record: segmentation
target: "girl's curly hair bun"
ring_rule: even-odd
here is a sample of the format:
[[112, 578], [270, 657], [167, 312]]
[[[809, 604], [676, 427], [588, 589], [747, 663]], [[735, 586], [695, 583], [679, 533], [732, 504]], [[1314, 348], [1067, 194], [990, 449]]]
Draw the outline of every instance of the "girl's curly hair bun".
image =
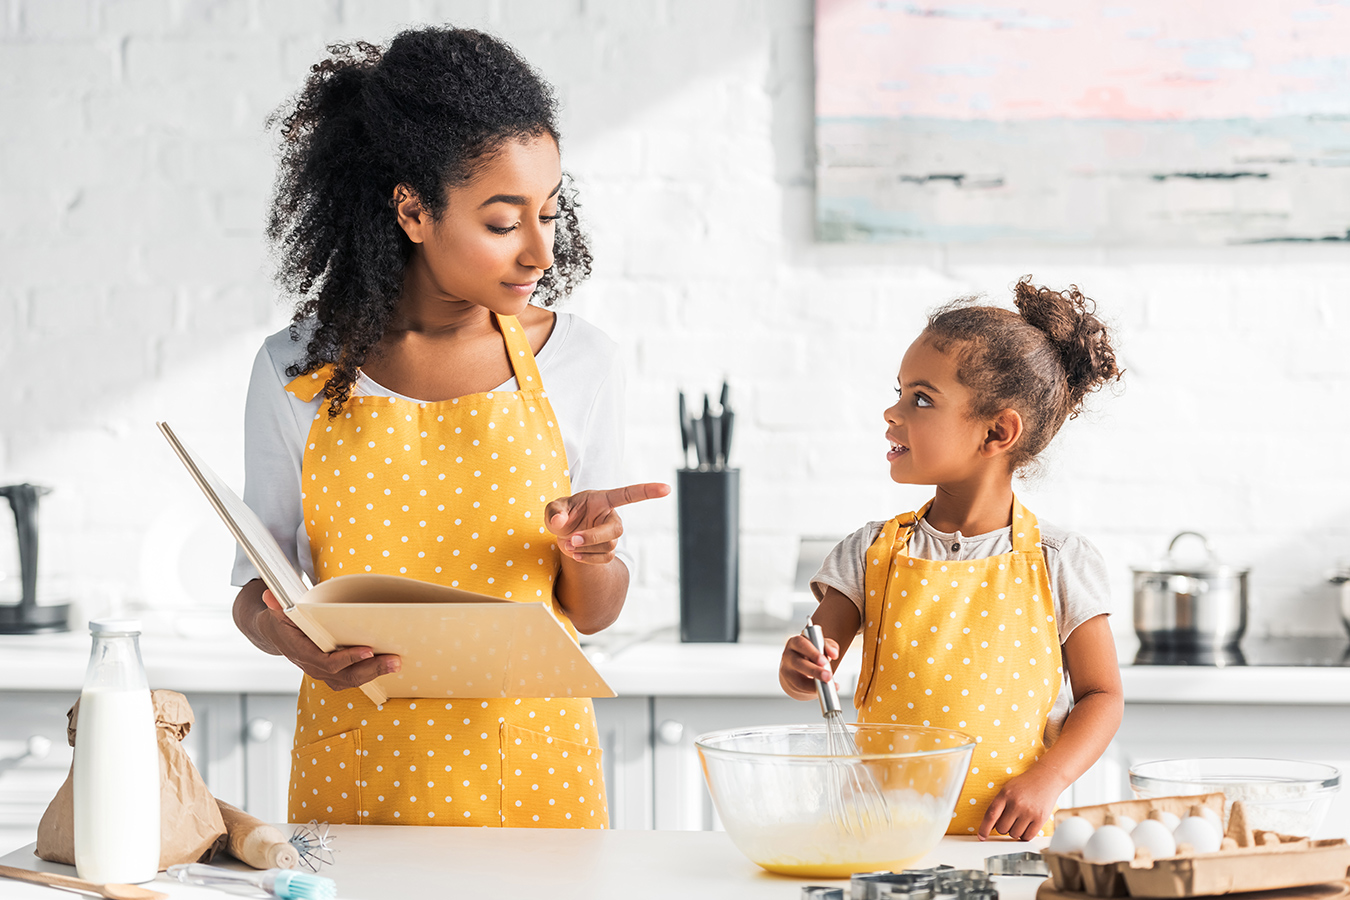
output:
[[1003, 307], [979, 304], [975, 298], [963, 298], [947, 304], [930, 314], [925, 334], [938, 350], [956, 354], [959, 380], [974, 391], [970, 415], [977, 419], [990, 418], [1003, 409], [1016, 408], [1022, 419], [1025, 431], [1008, 458], [1014, 470], [1027, 468], [1048, 444], [1066, 420], [1080, 414], [1086, 394], [1121, 376], [1106, 326], [1095, 316], [1095, 304], [1074, 286], [1060, 293], [1033, 284], [1029, 275], [1018, 281], [1013, 293], [1018, 312]]
[[1062, 291], [1054, 291], [1042, 286], [1033, 285], [1029, 275], [1019, 280], [1014, 290], [1014, 301], [1023, 318], [1030, 324], [1044, 332], [1059, 352], [1070, 394], [1069, 418], [1075, 417], [1081, 410], [1085, 396], [1112, 380], [1118, 380], [1121, 375], [1106, 327], [1095, 315], [1095, 303], [1081, 293], [1075, 284]]

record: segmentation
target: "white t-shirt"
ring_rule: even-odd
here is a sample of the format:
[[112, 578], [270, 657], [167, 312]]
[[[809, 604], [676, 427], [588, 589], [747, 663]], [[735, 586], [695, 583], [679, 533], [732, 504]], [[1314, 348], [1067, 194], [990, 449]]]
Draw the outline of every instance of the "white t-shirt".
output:
[[[305, 444], [316, 414], [326, 409], [327, 400], [321, 395], [306, 403], [284, 389], [292, 380], [285, 369], [303, 359], [308, 331], [302, 327], [300, 341], [291, 341], [289, 327], [267, 337], [255, 360], [246, 400], [245, 423], [245, 503], [256, 513], [296, 568], [314, 580], [312, 558], [301, 508], [301, 471]], [[589, 489], [605, 489], [622, 486], [624, 375], [616, 344], [599, 329], [572, 314], [559, 312], [553, 332], [535, 357], [556, 416], [566, 452], [573, 492]], [[259, 577], [256, 569], [239, 548], [232, 573], [232, 585], [241, 586]], [[401, 396], [380, 386], [360, 373], [351, 396]], [[632, 572], [632, 560], [621, 536], [616, 554]], [[494, 391], [518, 390], [514, 376]]]
[[[1097, 616], [1111, 613], [1108, 569], [1099, 550], [1082, 535], [1064, 530], [1039, 519], [1042, 547], [1053, 598], [1056, 623], [1061, 645], [1080, 624]], [[833, 587], [857, 605], [862, 618], [867, 552], [886, 523], [870, 522], [838, 543], [812, 578], [811, 587], [817, 599], [823, 598], [825, 586]], [[981, 559], [1012, 552], [1011, 527], [973, 536], [938, 531], [921, 518], [909, 541], [908, 552], [912, 558], [951, 561]], [[1055, 740], [1072, 705], [1071, 674], [1066, 660], [1062, 688], [1047, 721], [1045, 734], [1047, 747]]]

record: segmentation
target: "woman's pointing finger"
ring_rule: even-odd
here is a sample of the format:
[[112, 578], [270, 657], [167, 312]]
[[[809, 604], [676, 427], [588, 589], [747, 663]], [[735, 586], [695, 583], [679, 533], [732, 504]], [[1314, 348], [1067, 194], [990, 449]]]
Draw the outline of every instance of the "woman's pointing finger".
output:
[[657, 499], [668, 495], [671, 490], [670, 485], [663, 483], [641, 483], [608, 490], [604, 492], [606, 502], [612, 507], [617, 507], [651, 499]]

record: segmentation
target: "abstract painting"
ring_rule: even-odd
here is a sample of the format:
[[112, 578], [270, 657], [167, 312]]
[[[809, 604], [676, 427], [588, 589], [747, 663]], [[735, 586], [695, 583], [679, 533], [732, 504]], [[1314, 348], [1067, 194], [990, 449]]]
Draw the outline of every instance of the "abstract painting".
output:
[[1350, 241], [1350, 0], [1027, 0], [1014, 6], [935, 0], [816, 0], [817, 238], [826, 241], [998, 242], [1157, 246]]

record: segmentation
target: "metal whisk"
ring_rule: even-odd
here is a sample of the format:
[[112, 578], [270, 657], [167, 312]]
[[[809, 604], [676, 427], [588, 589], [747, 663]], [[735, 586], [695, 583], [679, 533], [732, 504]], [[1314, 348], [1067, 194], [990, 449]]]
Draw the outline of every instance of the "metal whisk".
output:
[[[890, 828], [891, 820], [888, 804], [872, 773], [858, 758], [861, 754], [852, 733], [844, 722], [841, 703], [833, 680], [825, 683], [817, 679], [816, 684], [819, 701], [826, 724], [827, 754], [832, 757], [841, 757], [827, 766], [828, 782], [826, 789], [831, 818], [841, 830], [852, 836], [863, 837], [879, 829]], [[808, 620], [804, 634], [816, 649], [824, 654], [825, 646], [821, 628]]]

